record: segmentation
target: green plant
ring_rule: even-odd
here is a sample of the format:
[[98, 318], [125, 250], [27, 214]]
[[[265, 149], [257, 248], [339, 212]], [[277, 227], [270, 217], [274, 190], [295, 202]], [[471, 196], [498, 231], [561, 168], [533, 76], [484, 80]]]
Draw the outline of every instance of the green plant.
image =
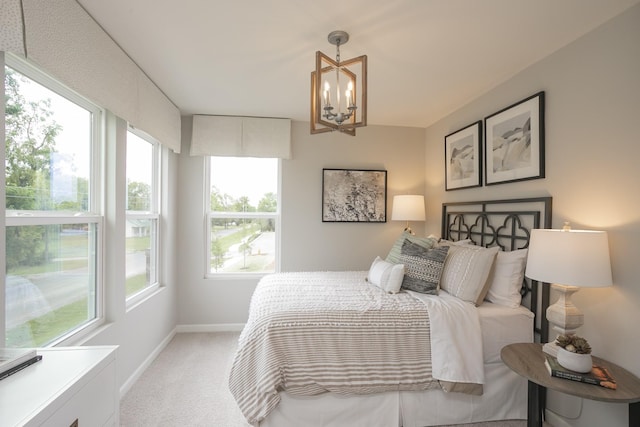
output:
[[581, 354], [590, 354], [592, 350], [589, 344], [586, 339], [573, 334], [560, 334], [556, 339], [556, 344], [561, 347], [570, 352]]

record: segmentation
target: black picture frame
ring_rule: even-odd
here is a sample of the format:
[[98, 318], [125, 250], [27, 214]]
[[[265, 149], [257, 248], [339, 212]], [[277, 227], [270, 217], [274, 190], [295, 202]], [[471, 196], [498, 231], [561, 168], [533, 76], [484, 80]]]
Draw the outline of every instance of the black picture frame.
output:
[[386, 223], [387, 188], [387, 170], [336, 169], [324, 168], [323, 173], [322, 206], [322, 222], [363, 222]]
[[479, 120], [456, 131], [444, 137], [445, 143], [445, 191], [477, 187], [482, 186], [482, 121]]
[[545, 93], [541, 91], [489, 116], [484, 119], [485, 136], [484, 140], [485, 178], [485, 185], [492, 185], [527, 180], [545, 178], [545, 121], [544, 117], [545, 105]]

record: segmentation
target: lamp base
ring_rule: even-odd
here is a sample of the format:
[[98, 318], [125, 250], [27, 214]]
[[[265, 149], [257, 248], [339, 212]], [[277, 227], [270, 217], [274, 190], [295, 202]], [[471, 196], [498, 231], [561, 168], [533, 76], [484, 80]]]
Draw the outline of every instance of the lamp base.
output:
[[579, 287], [573, 286], [568, 286], [557, 284], [551, 284], [552, 289], [558, 292], [558, 298], [556, 302], [547, 308], [546, 313], [546, 317], [549, 322], [554, 325], [554, 329], [560, 333], [571, 333], [584, 324], [584, 315], [573, 303], [571, 299], [572, 295], [579, 290]]
[[409, 234], [411, 235], [415, 235], [415, 234], [409, 225], [409, 221], [406, 221], [406, 226], [404, 230], [404, 232]]

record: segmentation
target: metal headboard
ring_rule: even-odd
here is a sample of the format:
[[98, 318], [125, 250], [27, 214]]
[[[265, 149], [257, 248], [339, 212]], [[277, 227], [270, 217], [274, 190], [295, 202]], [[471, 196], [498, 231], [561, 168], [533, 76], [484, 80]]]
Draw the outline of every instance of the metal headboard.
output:
[[[552, 197], [530, 198], [467, 202], [458, 202], [442, 203], [442, 229], [441, 234], [445, 239], [455, 241], [470, 239], [477, 245], [486, 247], [497, 246], [506, 251], [527, 248], [529, 244], [530, 230], [537, 228], [551, 228]], [[546, 310], [549, 305], [549, 285], [525, 278], [521, 290], [524, 305], [528, 306], [535, 315], [534, 331], [540, 342], [548, 342], [548, 322], [545, 315]]]

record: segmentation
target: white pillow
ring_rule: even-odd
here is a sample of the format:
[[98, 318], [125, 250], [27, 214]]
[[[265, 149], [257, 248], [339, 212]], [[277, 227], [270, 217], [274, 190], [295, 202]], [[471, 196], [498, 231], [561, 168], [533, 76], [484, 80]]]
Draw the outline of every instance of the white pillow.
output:
[[389, 293], [395, 293], [399, 292], [404, 276], [404, 264], [394, 264], [386, 261], [377, 256], [373, 262], [369, 271], [367, 279], [369, 282], [379, 287]]
[[488, 280], [496, 255], [500, 251], [498, 247], [487, 248], [468, 244], [466, 245], [450, 245], [440, 283], [440, 287], [450, 294], [475, 305], [480, 305], [485, 297], [489, 285]]
[[489, 301], [501, 305], [516, 308], [521, 304], [521, 296], [520, 291], [523, 281], [528, 249], [514, 250], [516, 251], [504, 252], [500, 251], [497, 255], [493, 273], [489, 280], [491, 283], [486, 298]]

